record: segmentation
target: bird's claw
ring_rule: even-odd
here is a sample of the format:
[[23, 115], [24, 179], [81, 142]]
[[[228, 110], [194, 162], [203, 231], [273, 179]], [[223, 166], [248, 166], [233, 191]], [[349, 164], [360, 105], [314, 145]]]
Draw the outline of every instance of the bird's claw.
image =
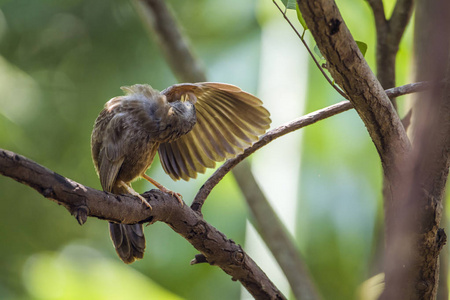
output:
[[147, 206], [151, 211], [152, 209], [152, 207], [144, 197], [138, 194], [137, 196], [141, 199], [142, 203]]
[[176, 198], [181, 205], [182, 207], [184, 204], [184, 203], [182, 199], [182, 195], [179, 193], [178, 193], [171, 191], [170, 194]]
[[142, 176], [142, 177], [154, 185], [161, 191], [165, 193], [167, 193], [175, 197], [182, 206], [184, 205], [184, 203], [182, 199], [182, 195], [179, 193], [174, 192], [168, 189], [161, 184], [154, 180], [144, 173], [140, 175]]
[[175, 197], [181, 205], [182, 207], [184, 204], [184, 203], [182, 199], [182, 195], [181, 194], [170, 190], [166, 188], [160, 190], [166, 193], [170, 194], [170, 195]]

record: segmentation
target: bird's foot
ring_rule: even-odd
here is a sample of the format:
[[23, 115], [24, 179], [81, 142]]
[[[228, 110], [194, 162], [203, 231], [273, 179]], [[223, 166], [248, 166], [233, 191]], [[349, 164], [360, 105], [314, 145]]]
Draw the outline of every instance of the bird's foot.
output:
[[168, 189], [163, 186], [160, 187], [162, 188], [159, 188], [161, 191], [169, 194], [175, 197], [181, 205], [182, 207], [184, 204], [184, 203], [182, 199], [182, 195], [179, 193], [172, 191]]
[[152, 209], [152, 207], [145, 198], [138, 193], [130, 186], [122, 181], [119, 183], [124, 187], [125, 187], [128, 192], [134, 196], [138, 197], [142, 202], [145, 205], [149, 208]]
[[177, 193], [168, 189], [161, 184], [154, 180], [144, 173], [141, 176], [148, 181], [154, 185], [161, 191], [165, 193], [167, 193], [175, 197], [182, 206], [184, 205], [184, 203], [182, 199], [182, 195], [179, 193]]
[[142, 203], [152, 210], [152, 207], [149, 203], [144, 197], [139, 194], [135, 195], [142, 201]]

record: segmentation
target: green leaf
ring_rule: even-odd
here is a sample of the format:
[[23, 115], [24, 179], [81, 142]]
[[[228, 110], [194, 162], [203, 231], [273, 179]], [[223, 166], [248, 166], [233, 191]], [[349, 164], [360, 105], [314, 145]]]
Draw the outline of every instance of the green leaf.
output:
[[366, 43], [360, 41], [356, 41], [356, 43], [363, 56], [364, 57], [366, 53], [367, 49], [367, 47], [368, 47]]
[[296, 0], [281, 0], [284, 5], [286, 8], [287, 9], [296, 9]]
[[302, 26], [303, 26], [304, 30], [308, 30], [308, 27], [304, 19], [303, 18], [301, 11], [300, 11], [297, 3], [296, 2], [296, 7], [297, 17]]

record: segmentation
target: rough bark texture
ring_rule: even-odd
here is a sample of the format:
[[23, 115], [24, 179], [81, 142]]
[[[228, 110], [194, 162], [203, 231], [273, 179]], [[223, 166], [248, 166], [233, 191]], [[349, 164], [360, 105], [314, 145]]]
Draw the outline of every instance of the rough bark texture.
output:
[[446, 236], [444, 231], [440, 226], [442, 211], [442, 203], [450, 162], [450, 98], [450, 84], [443, 90], [434, 90], [422, 99], [421, 111], [416, 120], [413, 150], [406, 163], [403, 167], [404, 171], [403, 176], [397, 180], [396, 192], [393, 203], [389, 203], [386, 217], [389, 222], [386, 243], [386, 261], [385, 265], [386, 283], [385, 290], [381, 299], [436, 299], [439, 276], [438, 257], [441, 249], [446, 242]]
[[[397, 1], [390, 19], [385, 16], [383, 0], [367, 0], [372, 10], [377, 34], [376, 49], [376, 57], [377, 77], [384, 89], [395, 86], [396, 82], [396, 57], [398, 52], [401, 39], [411, 17], [413, 6], [413, 0], [401, 0]], [[374, 268], [377, 272], [381, 271], [384, 253], [384, 242], [379, 243], [384, 239], [384, 225], [381, 230], [377, 230], [375, 240], [377, 247], [374, 254]], [[391, 200], [391, 196], [389, 192], [389, 181], [383, 177], [383, 184], [387, 186], [383, 190], [387, 193], [384, 195], [386, 205]], [[406, 130], [410, 122], [411, 109], [402, 122]], [[390, 97], [394, 107], [397, 111], [397, 102], [395, 97]]]
[[[422, 103], [427, 109], [421, 111], [422, 119], [417, 121], [420, 129], [417, 133], [412, 148], [395, 109], [383, 94], [380, 83], [376, 80], [358, 50], [333, 0], [304, 1], [298, 0], [297, 2], [307, 24], [328, 64], [330, 72], [335, 80], [345, 91], [366, 126], [380, 156], [386, 181], [384, 187], [386, 205], [387, 247], [385, 268], [386, 278], [386, 288], [381, 299], [431, 299], [435, 297], [438, 275], [438, 255], [446, 239], [444, 231], [439, 228], [442, 207], [441, 202], [449, 167], [449, 142], [450, 132], [449, 119], [450, 111], [448, 90], [436, 89]], [[430, 79], [443, 79], [442, 73]], [[441, 2], [440, 10], [449, 11]], [[447, 61], [446, 57], [440, 60], [441, 64]]]
[[343, 19], [334, 1], [329, 0], [309, 1], [298, 1], [298, 5], [309, 28], [321, 52], [327, 61], [329, 71], [338, 84], [343, 88], [365, 125], [380, 155], [384, 167], [390, 172], [396, 169], [398, 159], [411, 148], [406, 133], [396, 112], [385, 92], [360, 52]]
[[96, 190], [82, 185], [58, 174], [26, 158], [12, 152], [0, 149], [0, 173], [33, 188], [45, 197], [53, 200], [62, 205], [83, 225], [89, 216], [120, 223], [129, 224], [160, 221], [166, 223], [176, 232], [182, 236], [204, 255], [210, 264], [218, 266], [235, 280], [240, 281], [245, 288], [257, 299], [285, 299], [281, 292], [276, 288], [266, 275], [246, 253], [241, 248], [211, 225], [186, 205], [181, 206], [175, 198], [158, 190], [153, 190], [142, 195], [151, 203], [153, 210], [148, 209], [137, 197], [125, 195], [117, 195]]
[[439, 280], [439, 263], [438, 256], [446, 238], [444, 231], [439, 228], [442, 211], [442, 201], [448, 173], [449, 129], [449, 90], [448, 86], [449, 72], [445, 72], [449, 59], [449, 33], [450, 9], [448, 1], [417, 1], [415, 36], [415, 56], [416, 78], [438, 81], [446, 78], [446, 88], [418, 94], [413, 109], [413, 121], [412, 125], [413, 151], [405, 168], [406, 172], [399, 190], [400, 194], [388, 208], [386, 216], [392, 225], [387, 231], [386, 276], [386, 289], [382, 299], [392, 299], [396, 297], [408, 295], [410, 299], [435, 299]]

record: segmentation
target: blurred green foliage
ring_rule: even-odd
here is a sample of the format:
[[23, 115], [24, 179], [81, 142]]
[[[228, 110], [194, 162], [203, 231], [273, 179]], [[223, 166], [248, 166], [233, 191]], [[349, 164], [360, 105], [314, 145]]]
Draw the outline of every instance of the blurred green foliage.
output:
[[[143, 26], [129, 1], [50, 0], [38, 1], [0, 1], [0, 147], [22, 154], [59, 173], [88, 186], [101, 188], [91, 161], [89, 140], [93, 122], [106, 100], [121, 94], [120, 86], [138, 83], [148, 83], [160, 90], [176, 82], [156, 44]], [[8, 178], [0, 177], [0, 299], [121, 299], [136, 298], [173, 299], [238, 299], [240, 294], [240, 286], [219, 269], [208, 265], [188, 265], [197, 252], [189, 244], [163, 223], [146, 227], [147, 249], [144, 259], [127, 267], [118, 260], [109, 239], [106, 222], [90, 218], [81, 228], [63, 207], [43, 198], [34, 191]], [[300, 248], [325, 299], [351, 299], [359, 285], [377, 270], [375, 252], [382, 232], [381, 173], [379, 159], [363, 124], [353, 110], [303, 129], [301, 177], [298, 182], [299, 200], [296, 235]], [[228, 1], [225, 7], [221, 1], [208, 0], [188, 1], [171, 0], [171, 4], [198, 57], [202, 59], [210, 80], [235, 84], [254, 94], [258, 85], [261, 32], [266, 24], [282, 17], [270, 1]], [[245, 246], [246, 205], [230, 174], [212, 193], [204, 209], [205, 218], [230, 238]], [[368, 44], [366, 59], [374, 66], [375, 33], [371, 12], [364, 1], [348, 0], [339, 4], [344, 18], [355, 38]], [[314, 65], [310, 64], [308, 75], [306, 113], [342, 100], [325, 81]], [[172, 182], [156, 162], [148, 173], [169, 188], [182, 194], [189, 203], [210, 172], [190, 182]], [[407, 83], [409, 68], [411, 34], [409, 30], [400, 48], [398, 63], [398, 84]], [[139, 180], [133, 186], [140, 192], [154, 188]], [[394, 1], [384, 1], [390, 11]], [[313, 48], [314, 43], [307, 32], [306, 37]], [[298, 51], [305, 51], [299, 41]]]

